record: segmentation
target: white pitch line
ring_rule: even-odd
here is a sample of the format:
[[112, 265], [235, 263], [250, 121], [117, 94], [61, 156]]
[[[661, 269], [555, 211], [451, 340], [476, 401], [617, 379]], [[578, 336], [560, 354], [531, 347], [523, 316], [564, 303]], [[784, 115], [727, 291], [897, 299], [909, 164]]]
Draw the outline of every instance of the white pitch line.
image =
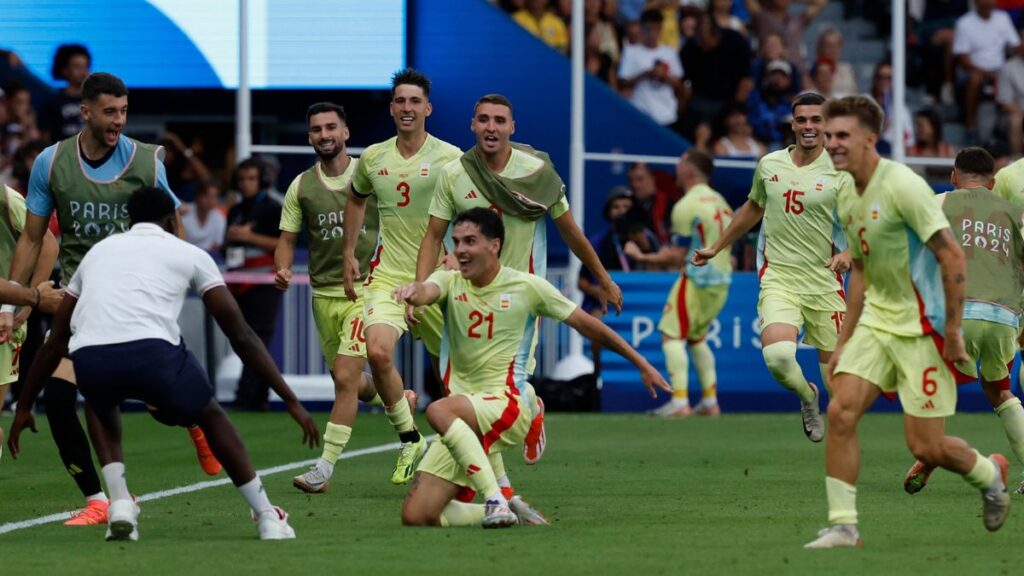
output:
[[[149, 493], [137, 497], [137, 502], [145, 502], [173, 496], [195, 492], [210, 488], [231, 484], [230, 478], [224, 478], [216, 480], [205, 481], [166, 490]], [[0, 534], [28, 528], [69, 519], [73, 513], [63, 512], [22, 521], [8, 523], [0, 525]], [[400, 448], [400, 442], [392, 443], [344, 452], [339, 459], [347, 459], [394, 450]], [[287, 471], [310, 466], [315, 463], [318, 459], [310, 459], [276, 466], [256, 471], [258, 476], [263, 477]], [[428, 443], [435, 439], [436, 435], [425, 438]]]

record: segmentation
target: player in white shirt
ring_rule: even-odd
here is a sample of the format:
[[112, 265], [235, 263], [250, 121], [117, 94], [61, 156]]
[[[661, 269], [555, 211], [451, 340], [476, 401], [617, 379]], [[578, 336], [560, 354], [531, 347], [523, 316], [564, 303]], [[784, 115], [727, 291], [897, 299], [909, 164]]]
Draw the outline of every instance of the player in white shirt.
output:
[[97, 417], [98, 427], [90, 426], [90, 435], [102, 468], [102, 473], [111, 499], [107, 540], [138, 540], [138, 509], [125, 483], [121, 441], [120, 403], [128, 399], [140, 400], [181, 422], [195, 422], [204, 430], [211, 448], [251, 508], [262, 540], [295, 538], [286, 513], [271, 504], [234, 425], [218, 403], [204, 370], [182, 341], [177, 320], [189, 288], [196, 290], [240, 357], [264, 378], [284, 401], [290, 414], [304, 431], [303, 441], [312, 447], [320, 443], [317, 427], [281, 376], [262, 343], [246, 323], [210, 255], [176, 236], [175, 208], [169, 196], [160, 189], [145, 186], [134, 193], [127, 204], [131, 230], [102, 240], [89, 251], [71, 280], [56, 316], [49, 340], [41, 348], [29, 372], [26, 384], [28, 401], [19, 402], [8, 444], [14, 457], [20, 453], [19, 436], [25, 427], [35, 430], [31, 407], [37, 394], [62, 357], [71, 352], [80, 391]]

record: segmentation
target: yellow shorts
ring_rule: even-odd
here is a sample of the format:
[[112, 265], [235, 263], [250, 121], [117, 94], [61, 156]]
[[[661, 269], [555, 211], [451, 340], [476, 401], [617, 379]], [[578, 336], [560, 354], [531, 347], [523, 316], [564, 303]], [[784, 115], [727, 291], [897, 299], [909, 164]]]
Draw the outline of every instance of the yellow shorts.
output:
[[704, 339], [712, 323], [724, 306], [728, 295], [729, 284], [699, 287], [684, 275], [680, 275], [673, 285], [668, 295], [658, 327], [660, 332], [672, 339], [686, 339], [692, 342], [698, 342]]
[[905, 414], [922, 418], [934, 418], [952, 416], [955, 412], [957, 397], [956, 383], [952, 373], [941, 356], [941, 338], [930, 336], [899, 336], [859, 324], [842, 350], [835, 372], [852, 374], [870, 382], [885, 392], [897, 392]]
[[[0, 385], [10, 384], [18, 379], [19, 374], [20, 356], [21, 348], [27, 333], [26, 325], [22, 324], [13, 334], [12, 341], [4, 344], [0, 345]], [[0, 396], [0, 405], [4, 401]]]
[[[379, 324], [390, 325], [398, 331], [399, 336], [410, 330], [405, 319], [405, 306], [395, 301], [392, 293], [395, 287], [382, 282], [376, 282], [372, 285], [364, 287], [363, 299], [365, 324], [363, 328]], [[439, 356], [442, 330], [443, 330], [443, 317], [440, 307], [436, 304], [426, 307], [419, 314], [420, 323], [412, 327], [411, 332], [414, 337], [422, 340], [428, 352], [435, 357]]]
[[[482, 441], [485, 453], [494, 454], [522, 443], [530, 427], [533, 413], [519, 395], [508, 393], [482, 393], [476, 392], [461, 394], [469, 399], [473, 406], [483, 437]], [[445, 445], [437, 439], [430, 446], [417, 468], [417, 472], [425, 472], [464, 487], [471, 486], [469, 478], [453, 457]]]
[[336, 355], [366, 358], [365, 339], [363, 332], [363, 304], [361, 298], [353, 302], [346, 297], [314, 296], [312, 300], [312, 310], [319, 337], [321, 350], [328, 367], [332, 367]]
[[968, 355], [975, 361], [969, 364], [956, 364], [956, 369], [973, 380], [979, 378], [978, 363], [980, 363], [980, 376], [986, 382], [996, 382], [1007, 379], [1017, 351], [1017, 341], [1018, 329], [1008, 325], [984, 320], [966, 319], [961, 324]]
[[777, 289], [769, 289], [760, 291], [758, 302], [758, 311], [760, 318], [760, 326], [762, 330], [768, 325], [776, 323], [788, 324], [804, 331], [803, 342], [820, 350], [831, 351], [835, 348], [846, 310], [846, 302], [838, 292], [815, 295], [808, 295], [793, 293]]

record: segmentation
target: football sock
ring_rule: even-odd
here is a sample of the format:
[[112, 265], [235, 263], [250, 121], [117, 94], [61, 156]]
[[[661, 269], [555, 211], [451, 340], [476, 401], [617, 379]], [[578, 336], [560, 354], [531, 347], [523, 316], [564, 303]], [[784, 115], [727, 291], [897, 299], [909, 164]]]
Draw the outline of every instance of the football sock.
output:
[[398, 433], [402, 442], [415, 442], [419, 440], [419, 434], [415, 427], [413, 416], [409, 408], [408, 403], [403, 396], [395, 405], [389, 407], [385, 406], [385, 412], [390, 422]]
[[828, 392], [830, 396], [832, 395], [831, 382], [831, 378], [827, 370], [827, 363], [819, 362], [819, 368], [823, 384], [825, 388]]
[[856, 495], [856, 487], [838, 479], [826, 476], [826, 489], [829, 508], [828, 520], [832, 524], [857, 524]]
[[473, 489], [488, 500], [496, 498], [505, 499], [501, 493], [495, 477], [494, 472], [479, 440], [469, 425], [457, 417], [451, 424], [447, 432], [441, 437], [441, 441], [450, 452], [453, 458], [466, 473]]
[[515, 494], [514, 490], [508, 477], [504, 464], [502, 456], [500, 452], [495, 452], [487, 455], [500, 490], [507, 500], [510, 500]]
[[986, 489], [993, 483], [998, 473], [996, 466], [987, 458], [974, 450], [976, 457], [976, 461], [972, 469], [963, 477], [970, 485], [980, 490]]
[[1006, 435], [1012, 450], [1020, 462], [1024, 463], [1024, 409], [1020, 399], [1014, 397], [1004, 402], [996, 408], [996, 412], [1003, 424]]
[[86, 496], [86, 502], [95, 500], [103, 502], [109, 502], [107, 495], [101, 491], [92, 495]]
[[76, 409], [77, 397], [77, 386], [63, 379], [52, 377], [47, 380], [43, 395], [46, 406], [46, 415], [52, 436], [65, 468], [76, 483], [83, 496], [87, 497], [102, 492], [98, 473], [93, 462], [89, 442], [78, 418]]
[[673, 391], [673, 401], [688, 403], [688, 380], [689, 362], [684, 340], [670, 339], [662, 342], [662, 347]]
[[265, 511], [273, 509], [273, 505], [270, 502], [259, 476], [255, 476], [252, 480], [245, 484], [237, 487], [241, 494], [255, 514], [258, 515]]
[[808, 404], [814, 400], [814, 392], [805, 378], [796, 359], [797, 346], [795, 342], [782, 341], [774, 343], [764, 347], [762, 353], [767, 366], [771, 374], [780, 384], [796, 393], [804, 404]]
[[113, 462], [102, 467], [102, 472], [107, 489], [110, 495], [110, 500], [130, 500], [131, 496], [128, 490], [125, 477], [125, 465], [121, 462]]
[[692, 343], [688, 346], [693, 358], [693, 364], [697, 374], [702, 390], [702, 401], [706, 404], [713, 404], [717, 399], [717, 382], [715, 358], [705, 339], [697, 343]]
[[448, 503], [442, 511], [441, 516], [441, 527], [447, 527], [480, 526], [485, 516], [485, 506], [481, 504], [464, 503], [453, 500]]
[[343, 451], [351, 436], [352, 428], [349, 426], [327, 422], [323, 436], [324, 444], [321, 459], [325, 461], [333, 467]]

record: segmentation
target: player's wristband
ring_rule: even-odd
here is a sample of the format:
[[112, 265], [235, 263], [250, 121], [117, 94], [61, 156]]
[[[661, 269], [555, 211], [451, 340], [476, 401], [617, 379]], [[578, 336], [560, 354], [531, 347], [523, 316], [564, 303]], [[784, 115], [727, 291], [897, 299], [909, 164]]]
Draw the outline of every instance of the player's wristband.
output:
[[[0, 313], [10, 313], [12, 314], [16, 312], [17, 306], [12, 304], [5, 304], [0, 307]], [[10, 280], [9, 283], [15, 286], [22, 287], [20, 283], [16, 281]]]

